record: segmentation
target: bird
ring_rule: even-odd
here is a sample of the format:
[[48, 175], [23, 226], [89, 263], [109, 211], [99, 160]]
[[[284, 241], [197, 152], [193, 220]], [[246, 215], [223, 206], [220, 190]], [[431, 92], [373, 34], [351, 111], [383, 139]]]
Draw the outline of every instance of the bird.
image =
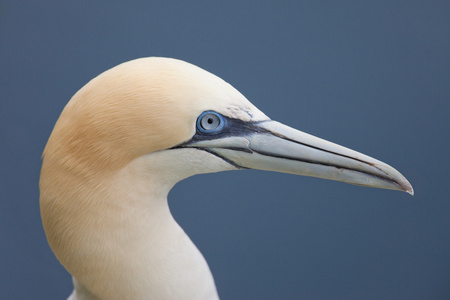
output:
[[246, 169], [256, 169], [323, 178], [363, 186], [405, 191], [413, 196], [413, 188], [406, 178], [391, 166], [368, 156], [295, 129], [269, 118], [226, 81], [199, 67], [179, 59], [159, 57], [144, 57], [125, 62], [102, 73], [83, 86], [68, 102], [57, 121], [43, 151], [40, 181], [40, 212], [48, 243], [58, 260], [72, 276], [74, 288], [68, 299], [72, 300], [159, 299], [219, 299], [212, 273], [202, 254], [175, 220], [170, 212], [167, 196], [172, 187], [179, 181], [197, 174]]

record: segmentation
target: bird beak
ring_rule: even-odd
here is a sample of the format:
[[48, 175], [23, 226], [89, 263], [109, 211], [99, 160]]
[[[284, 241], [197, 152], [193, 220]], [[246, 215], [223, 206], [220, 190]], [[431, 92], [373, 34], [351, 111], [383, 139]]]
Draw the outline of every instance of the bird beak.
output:
[[297, 130], [275, 121], [270, 120], [246, 124], [246, 128], [239, 131], [233, 130], [231, 134], [225, 134], [212, 139], [193, 140], [185, 146], [197, 148], [207, 151], [241, 168], [250, 168], [309, 176], [345, 182], [357, 185], [404, 191], [412, 195], [414, 194], [413, 188], [405, 177], [391, 166], [363, 154]]

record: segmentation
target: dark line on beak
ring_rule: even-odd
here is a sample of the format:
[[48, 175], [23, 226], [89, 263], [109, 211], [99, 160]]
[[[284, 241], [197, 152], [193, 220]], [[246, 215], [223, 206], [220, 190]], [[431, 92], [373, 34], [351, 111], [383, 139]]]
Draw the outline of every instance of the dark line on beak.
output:
[[364, 163], [376, 168], [375, 165], [369, 162], [362, 160], [356, 158], [331, 151], [314, 146], [297, 141], [289, 138], [285, 136], [275, 132], [269, 131], [271, 134], [285, 140], [298, 144], [311, 148], [325, 152], [348, 158], [354, 160]]
[[[238, 169], [249, 169], [249, 168], [239, 165], [232, 161], [209, 149], [200, 147], [189, 147], [191, 148], [204, 151], [213, 155], [214, 155], [219, 158], [230, 164]], [[246, 149], [239, 148], [231, 149], [230, 147], [231, 150], [247, 152], [249, 152], [244, 150]], [[230, 148], [225, 148], [225, 149], [229, 149]], [[251, 150], [250, 153], [252, 153]]]
[[[298, 144], [311, 148], [329, 153], [357, 161], [368, 165], [375, 168], [386, 175], [386, 177], [382, 177], [378, 175], [374, 174], [369, 174], [371, 175], [392, 182], [400, 186], [402, 186], [394, 180], [385, 172], [379, 168], [374, 164], [366, 161], [349, 156], [340, 154], [335, 152], [324, 149], [314, 146], [303, 143], [289, 138], [285, 136], [275, 132], [268, 130], [269, 133], [282, 139]], [[348, 169], [349, 168], [338, 167], [340, 166], [334, 166], [338, 168]], [[359, 171], [357, 172], [368, 174], [368, 173], [363, 172]], [[318, 163], [316, 164], [320, 164], [322, 163]]]
[[[333, 167], [339, 169], [351, 171], [360, 173], [375, 177], [388, 182], [393, 183], [401, 187], [403, 187], [400, 184], [389, 176], [385, 177], [375, 174], [369, 173], [359, 170], [332, 164], [327, 164], [320, 162], [312, 160], [289, 157], [278, 155], [272, 153], [259, 151], [253, 149], [253, 152], [266, 156], [295, 161], [302, 162], [310, 164], [314, 164], [321, 165], [328, 167]], [[327, 152], [339, 156], [351, 158], [347, 156], [336, 153], [318, 148], [318, 147], [311, 146], [309, 147], [319, 150]], [[371, 164], [368, 165], [372, 166], [381, 171], [380, 169], [376, 167]], [[309, 145], [301, 143], [297, 143], [306, 146], [310, 146]], [[296, 142], [290, 139], [285, 139], [294, 142]], [[277, 135], [278, 137], [283, 138], [282, 136]], [[356, 159], [354, 160], [361, 161]]]

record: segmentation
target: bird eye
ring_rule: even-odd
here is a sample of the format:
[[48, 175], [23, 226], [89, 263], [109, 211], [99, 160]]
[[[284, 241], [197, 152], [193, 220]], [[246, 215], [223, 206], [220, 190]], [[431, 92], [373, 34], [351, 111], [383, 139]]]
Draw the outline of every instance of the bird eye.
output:
[[212, 111], [207, 111], [202, 113], [199, 117], [197, 121], [197, 127], [201, 132], [208, 133], [216, 132], [221, 130], [224, 126], [225, 121], [222, 115]]

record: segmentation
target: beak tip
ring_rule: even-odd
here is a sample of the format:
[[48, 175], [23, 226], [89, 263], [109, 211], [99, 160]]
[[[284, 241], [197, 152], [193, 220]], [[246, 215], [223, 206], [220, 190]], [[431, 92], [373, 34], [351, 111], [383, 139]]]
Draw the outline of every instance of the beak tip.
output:
[[410, 184], [406, 187], [405, 192], [406, 192], [412, 196], [414, 196], [414, 190], [413, 188]]
[[414, 196], [414, 190], [412, 186], [406, 178], [399, 183], [399, 184], [404, 192], [405, 192], [411, 195], [412, 196]]

